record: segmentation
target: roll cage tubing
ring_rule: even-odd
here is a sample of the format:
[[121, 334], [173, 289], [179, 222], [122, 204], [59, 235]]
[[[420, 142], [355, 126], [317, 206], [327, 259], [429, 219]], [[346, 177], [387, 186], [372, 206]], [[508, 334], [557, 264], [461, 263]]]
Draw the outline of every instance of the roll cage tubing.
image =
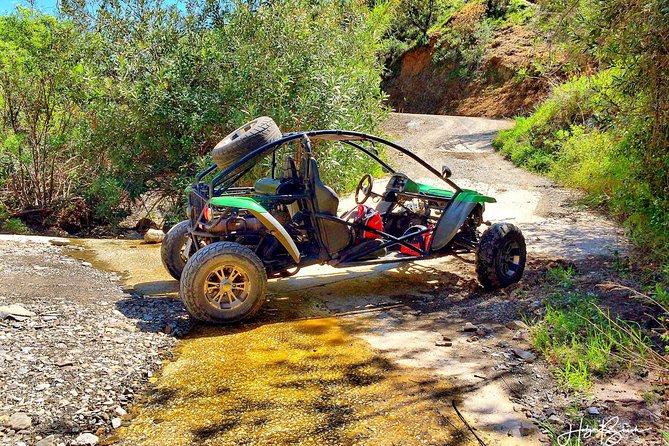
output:
[[[375, 154], [355, 142], [363, 142], [368, 141], [383, 144], [392, 148], [409, 157], [442, 180], [455, 190], [452, 200], [463, 190], [448, 178], [444, 178], [439, 171], [435, 169], [419, 157], [407, 149], [387, 140], [371, 135], [359, 132], [336, 130], [319, 130], [286, 134], [280, 139], [262, 146], [246, 155], [212, 179], [209, 185], [210, 192], [209, 197], [213, 196], [214, 189], [224, 181], [229, 184], [223, 186], [223, 192], [233, 185], [240, 177], [253, 168], [254, 164], [234, 175], [235, 171], [262, 154], [289, 142], [301, 139], [309, 140], [311, 138], [343, 142], [364, 152], [391, 172], [396, 172]], [[217, 165], [213, 164], [197, 176], [197, 180], [201, 181], [204, 177], [216, 169]], [[311, 149], [305, 144], [306, 155], [311, 155]]]

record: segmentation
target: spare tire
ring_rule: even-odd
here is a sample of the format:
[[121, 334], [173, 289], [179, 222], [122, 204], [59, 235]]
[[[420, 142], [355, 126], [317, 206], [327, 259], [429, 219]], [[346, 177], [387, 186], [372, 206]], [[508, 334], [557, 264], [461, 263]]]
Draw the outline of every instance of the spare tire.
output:
[[229, 167], [244, 156], [256, 149], [264, 145], [275, 141], [281, 138], [282, 134], [276, 123], [269, 117], [264, 116], [255, 119], [243, 125], [228, 135], [217, 144], [212, 150], [211, 154], [213, 160], [221, 170]]

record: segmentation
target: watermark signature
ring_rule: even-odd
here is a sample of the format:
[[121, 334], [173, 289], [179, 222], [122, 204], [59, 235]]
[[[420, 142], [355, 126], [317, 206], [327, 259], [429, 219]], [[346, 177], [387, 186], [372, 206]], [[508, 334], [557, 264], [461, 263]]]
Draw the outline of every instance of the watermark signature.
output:
[[639, 434], [651, 430], [650, 428], [644, 429], [640, 429], [636, 426], [630, 426], [620, 423], [619, 417], [615, 416], [604, 420], [601, 425], [593, 426], [583, 426], [583, 419], [581, 419], [578, 426], [573, 426], [570, 422], [569, 430], [561, 434], [557, 438], [557, 442], [558, 446], [566, 446], [576, 444], [583, 444], [585, 440], [592, 439], [600, 445], [611, 446], [619, 444], [627, 436], [631, 434]]

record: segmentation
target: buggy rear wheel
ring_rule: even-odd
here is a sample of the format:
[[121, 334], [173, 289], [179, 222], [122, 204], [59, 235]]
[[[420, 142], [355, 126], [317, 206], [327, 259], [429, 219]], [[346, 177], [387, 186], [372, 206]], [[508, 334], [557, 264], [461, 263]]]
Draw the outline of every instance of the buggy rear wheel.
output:
[[507, 223], [498, 223], [493, 225], [484, 232], [480, 240], [476, 255], [476, 270], [479, 281], [485, 289], [492, 290], [505, 287], [517, 282], [522, 278], [526, 261], [526, 246], [524, 238], [521, 232], [515, 225]]
[[186, 220], [177, 224], [170, 229], [164, 239], [161, 248], [161, 257], [163, 265], [173, 278], [180, 280], [183, 270], [188, 259], [189, 244], [188, 231], [190, 224], [190, 220]]
[[265, 269], [261, 261], [253, 251], [239, 244], [231, 242], [217, 242], [200, 249], [190, 257], [183, 272], [180, 288], [182, 301], [190, 315], [201, 321], [215, 323], [234, 323], [252, 317], [263, 304], [266, 290], [267, 278]]

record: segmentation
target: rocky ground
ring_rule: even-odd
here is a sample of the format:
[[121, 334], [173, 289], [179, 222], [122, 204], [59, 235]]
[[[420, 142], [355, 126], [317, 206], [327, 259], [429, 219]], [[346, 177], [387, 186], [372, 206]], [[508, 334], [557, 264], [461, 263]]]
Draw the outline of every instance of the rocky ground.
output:
[[[0, 244], [0, 381], [0, 443], [52, 445], [65, 444], [94, 444], [97, 438], [125, 422], [127, 408], [152, 380], [153, 374], [170, 355], [169, 349], [175, 345], [175, 336], [187, 329], [188, 322], [183, 317], [183, 308], [171, 302], [159, 301], [152, 302], [135, 295], [124, 293], [118, 282], [119, 276], [94, 269], [90, 264], [62, 254], [63, 248], [48, 243], [47, 239], [4, 236]], [[152, 310], [152, 305], [164, 307]]]

